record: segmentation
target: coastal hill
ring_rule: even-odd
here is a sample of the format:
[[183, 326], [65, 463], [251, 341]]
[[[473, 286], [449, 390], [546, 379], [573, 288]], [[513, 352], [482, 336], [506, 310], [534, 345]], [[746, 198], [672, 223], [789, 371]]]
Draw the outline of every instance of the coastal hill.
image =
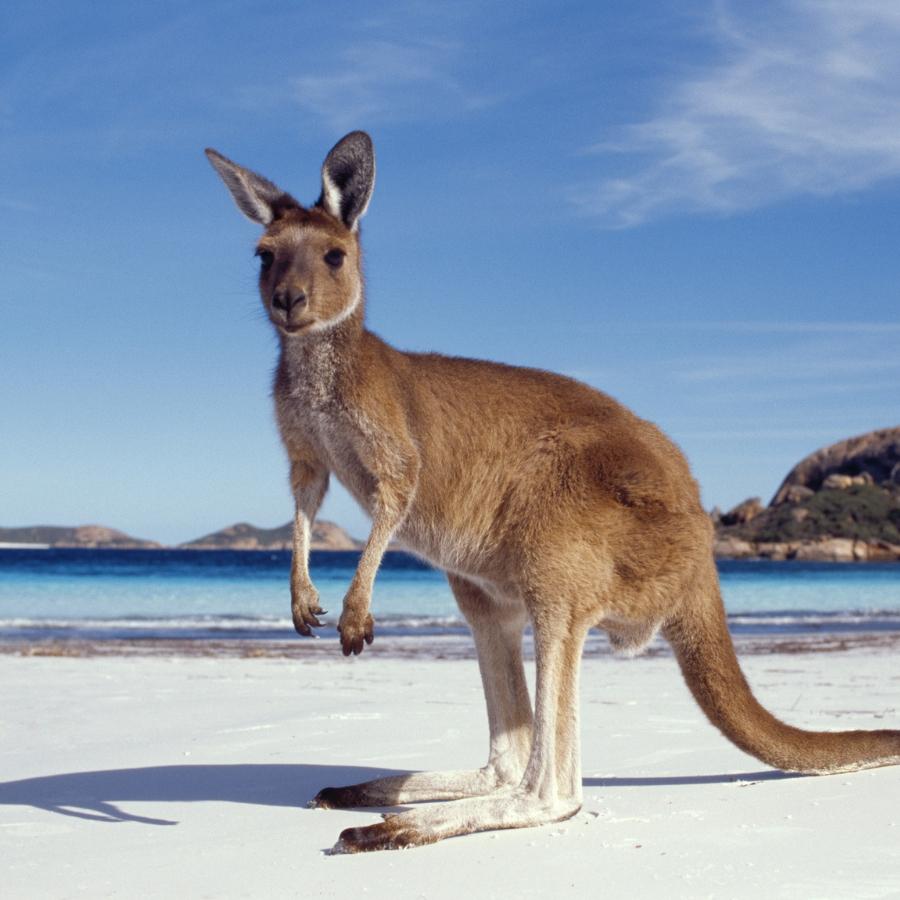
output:
[[900, 486], [900, 427], [878, 430], [844, 440], [816, 451], [797, 464], [787, 475], [772, 500], [772, 505], [780, 505], [803, 496], [803, 488], [815, 491], [821, 490], [829, 478], [833, 486], [840, 483], [839, 476], [863, 479], [859, 483]]
[[[280, 550], [292, 548], [292, 522], [270, 529], [259, 528], [247, 523], [238, 523], [189, 542], [179, 545], [180, 549]], [[353, 550], [360, 549], [362, 545], [336, 524], [323, 520], [314, 523], [311, 536], [311, 550]]]
[[99, 525], [85, 525], [72, 527], [39, 525], [13, 528], [0, 528], [0, 544], [16, 544], [62, 547], [89, 548], [148, 549], [157, 549], [161, 547], [159, 543], [133, 537], [120, 531]]
[[717, 533], [716, 556], [736, 558], [754, 557], [788, 559], [841, 561], [900, 560], [900, 430], [899, 426], [854, 437], [815, 451], [795, 465], [785, 478], [766, 508], [759, 498], [750, 498], [726, 513], [714, 510], [712, 514]]
[[[0, 528], [0, 546], [130, 549], [163, 549], [165, 544], [133, 537], [120, 531], [100, 525], [71, 526], [38, 526]], [[179, 549], [283, 550], [291, 548], [292, 523], [270, 529], [262, 529], [246, 523], [239, 523], [180, 545]], [[351, 537], [342, 528], [328, 521], [319, 521], [312, 527], [311, 548], [315, 550], [357, 550], [363, 545]]]

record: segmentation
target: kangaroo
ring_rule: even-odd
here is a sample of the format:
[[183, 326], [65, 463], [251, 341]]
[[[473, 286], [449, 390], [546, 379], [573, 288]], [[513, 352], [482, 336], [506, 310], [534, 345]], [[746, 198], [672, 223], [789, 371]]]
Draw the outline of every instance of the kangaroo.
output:
[[[490, 734], [488, 763], [480, 770], [414, 773], [322, 790], [310, 805], [325, 808], [384, 806], [443, 800], [388, 816], [376, 824], [343, 830], [333, 852], [353, 852], [414, 846], [476, 831], [523, 827], [566, 820], [580, 810], [582, 798], [578, 712], [578, 679], [583, 644], [590, 627], [604, 629], [615, 649], [635, 654], [660, 631], [672, 646], [689, 689], [712, 724], [741, 749], [775, 768], [810, 773], [832, 773], [900, 763], [900, 730], [810, 732], [783, 723], [758, 704], [740, 669], [728, 630], [712, 552], [712, 527], [683, 454], [659, 429], [592, 387], [546, 371], [395, 349], [365, 327], [365, 297], [359, 229], [376, 181], [374, 151], [369, 135], [355, 130], [337, 143], [323, 161], [320, 198], [307, 208], [269, 181], [209, 149], [205, 151], [243, 213], [265, 229], [257, 247], [262, 303], [281, 340], [272, 393], [296, 503], [290, 588], [294, 628], [308, 637], [323, 614], [307, 568], [311, 526], [333, 473], [368, 513], [373, 524], [342, 607], [338, 627], [344, 655], [359, 654], [375, 635], [370, 600], [375, 573], [392, 538], [444, 572], [474, 637], [487, 707]], [[533, 711], [523, 669], [522, 636], [527, 623], [532, 626], [536, 663], [536, 693]]]

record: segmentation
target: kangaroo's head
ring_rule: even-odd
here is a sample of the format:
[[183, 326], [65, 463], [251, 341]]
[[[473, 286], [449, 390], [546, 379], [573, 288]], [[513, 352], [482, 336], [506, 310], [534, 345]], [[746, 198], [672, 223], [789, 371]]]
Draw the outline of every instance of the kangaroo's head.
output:
[[234, 163], [210, 148], [205, 153], [227, 186], [242, 213], [266, 228], [255, 251], [260, 261], [259, 288], [269, 319], [287, 339], [327, 330], [351, 316], [361, 307], [363, 290], [358, 224], [368, 205], [375, 179], [374, 151], [369, 135], [357, 130], [342, 138], [328, 154], [321, 169], [321, 194], [314, 206], [306, 207], [266, 179]]

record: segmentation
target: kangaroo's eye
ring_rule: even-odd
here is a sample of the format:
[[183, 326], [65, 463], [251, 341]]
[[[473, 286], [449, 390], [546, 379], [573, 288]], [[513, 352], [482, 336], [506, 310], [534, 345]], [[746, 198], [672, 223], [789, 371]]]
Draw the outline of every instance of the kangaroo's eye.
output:
[[326, 253], [323, 258], [327, 265], [333, 269], [339, 269], [343, 263], [346, 253], [342, 250], [337, 248], [333, 248]]
[[274, 254], [270, 251], [262, 249], [258, 249], [256, 252], [256, 256], [260, 259], [261, 269], [264, 272], [270, 268], [274, 260]]

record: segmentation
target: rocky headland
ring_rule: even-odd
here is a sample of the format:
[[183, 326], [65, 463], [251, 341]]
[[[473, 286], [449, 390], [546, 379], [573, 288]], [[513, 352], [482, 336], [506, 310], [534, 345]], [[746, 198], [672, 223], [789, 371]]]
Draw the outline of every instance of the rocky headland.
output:
[[713, 509], [712, 515], [716, 529], [715, 555], [722, 558], [754, 558], [849, 562], [900, 560], [900, 431], [899, 427], [879, 430], [845, 440], [816, 451], [796, 464], [782, 482], [768, 506], [764, 506], [760, 498], [750, 498], [725, 513]]
[[[259, 528], [247, 523], [238, 523], [192, 541], [179, 545], [179, 549], [284, 550], [292, 549], [292, 523], [289, 522], [281, 526], [270, 529]], [[358, 550], [363, 545], [350, 536], [345, 530], [333, 523], [324, 520], [315, 522], [312, 529], [310, 547], [314, 550]]]
[[[0, 547], [20, 548], [39, 547], [103, 549], [173, 549], [157, 542], [137, 538], [106, 526], [86, 525], [72, 527], [39, 525], [14, 528], [0, 528]], [[246, 523], [238, 523], [180, 545], [176, 549], [286, 550], [291, 548], [292, 532], [291, 522], [269, 530]], [[311, 537], [311, 550], [359, 550], [362, 545], [336, 524], [323, 520], [314, 524]]]
[[163, 546], [156, 542], [133, 537], [120, 531], [102, 525], [60, 526], [51, 526], [40, 525], [35, 526], [0, 528], [0, 545], [46, 546], [50, 547], [135, 549], [158, 549]]

